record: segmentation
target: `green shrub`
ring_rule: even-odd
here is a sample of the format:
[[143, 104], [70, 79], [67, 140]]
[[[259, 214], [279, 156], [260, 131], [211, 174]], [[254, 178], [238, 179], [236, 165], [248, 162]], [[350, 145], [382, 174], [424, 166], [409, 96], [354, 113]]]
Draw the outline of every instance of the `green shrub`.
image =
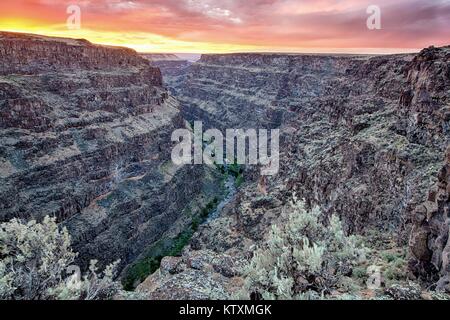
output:
[[364, 282], [368, 279], [367, 267], [358, 267], [360, 266], [353, 268], [352, 275], [354, 277]]
[[400, 258], [398, 258], [386, 266], [383, 274], [388, 282], [402, 280], [406, 279], [406, 272], [407, 274], [406, 268], [407, 264], [406, 260], [404, 260]]
[[145, 254], [131, 265], [126, 272], [126, 275], [123, 277], [122, 282], [125, 290], [130, 291], [135, 289], [137, 283], [141, 283], [150, 275], [159, 269], [161, 261], [165, 256], [180, 256], [183, 250], [189, 243], [201, 224], [205, 222], [210, 214], [217, 206], [219, 202], [219, 199], [215, 197], [203, 207], [197, 215], [193, 216], [191, 224], [174, 238], [161, 239], [154, 247], [150, 248], [149, 252]]
[[159, 268], [161, 261], [163, 257], [161, 256], [149, 256], [139, 260], [129, 267], [127, 271], [126, 276], [122, 279], [122, 283], [124, 290], [129, 291], [129, 292], [135, 289], [136, 283], [142, 283], [147, 277], [155, 272]]
[[240, 165], [236, 163], [235, 163], [228, 165], [228, 172], [230, 172], [233, 176], [237, 178], [240, 175], [244, 172], [243, 167]]
[[243, 184], [244, 180], [244, 176], [241, 174], [240, 173], [236, 179], [235, 184], [236, 188], [238, 188]]
[[400, 280], [406, 280], [407, 269], [407, 265], [406, 256], [405, 252], [386, 251], [381, 253], [381, 257], [384, 261], [383, 274], [388, 285], [392, 284]]
[[327, 226], [320, 222], [321, 212], [317, 207], [307, 212], [303, 202], [298, 200], [295, 196], [289, 204], [287, 214], [287, 221], [272, 227], [267, 243], [256, 250], [253, 257], [244, 272], [245, 282], [243, 293], [245, 298], [252, 296], [269, 300], [276, 299], [302, 299], [310, 297], [321, 297], [330, 293], [332, 289], [338, 287], [339, 283], [343, 276], [351, 273], [352, 268], [365, 253], [365, 249], [358, 244], [356, 237], [345, 235], [339, 218], [333, 216]]
[[382, 258], [389, 263], [392, 262], [398, 258], [398, 255], [395, 253], [393, 252], [387, 251], [382, 253], [381, 254]]

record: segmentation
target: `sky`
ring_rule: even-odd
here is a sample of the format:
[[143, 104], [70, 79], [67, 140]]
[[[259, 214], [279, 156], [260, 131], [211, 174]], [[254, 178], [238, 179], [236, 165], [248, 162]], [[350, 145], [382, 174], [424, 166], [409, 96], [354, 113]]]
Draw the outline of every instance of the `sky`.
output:
[[[413, 52], [432, 45], [439, 46], [450, 45], [450, 0], [135, 0], [131, 1], [113, 0], [1, 0], [0, 5], [0, 30], [31, 33], [76, 38], [84, 38], [99, 44], [126, 46], [141, 52], [190, 53], [253, 52], [380, 53]], [[374, 11], [367, 11], [370, 5], [376, 5], [380, 10], [379, 20], [375, 20]], [[69, 10], [74, 4], [80, 9], [80, 20], [74, 19], [76, 11]], [[369, 29], [366, 22], [380, 21], [379, 28]]]

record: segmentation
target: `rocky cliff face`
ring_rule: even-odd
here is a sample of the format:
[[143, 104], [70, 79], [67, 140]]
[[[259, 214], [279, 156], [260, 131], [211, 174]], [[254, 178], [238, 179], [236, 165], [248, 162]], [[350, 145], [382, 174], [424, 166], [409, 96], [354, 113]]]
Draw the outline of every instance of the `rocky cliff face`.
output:
[[[141, 54], [142, 57], [149, 61], [151, 65], [160, 69], [164, 70], [164, 82], [168, 80], [173, 82], [175, 78], [184, 76], [185, 73], [188, 67], [192, 66], [192, 62], [184, 60], [173, 54]], [[171, 86], [168, 86], [169, 91], [171, 88]]]
[[444, 167], [439, 171], [437, 183], [430, 189], [426, 201], [416, 207], [413, 213], [413, 229], [412, 229], [409, 243], [412, 254], [410, 265], [411, 270], [421, 277], [437, 282], [437, 289], [450, 291], [450, 243], [449, 239], [450, 215], [450, 148], [446, 152]]
[[[425, 49], [417, 55], [369, 56], [323, 56], [258, 54], [206, 55], [180, 75], [173, 76], [161, 68], [166, 81], [182, 105], [183, 116], [189, 120], [201, 120], [209, 126], [220, 128], [281, 128], [281, 169], [277, 176], [264, 178], [249, 167], [245, 173], [247, 180], [233, 203], [228, 206], [222, 216], [201, 228], [182, 257], [164, 260], [160, 272], [150, 278], [139, 288], [157, 298], [178, 298], [228, 296], [239, 284], [239, 265], [251, 255], [253, 245], [264, 240], [268, 228], [280, 215], [283, 206], [293, 192], [304, 198], [308, 205], [319, 205], [327, 217], [336, 213], [342, 218], [348, 232], [369, 235], [375, 233], [394, 240], [400, 247], [406, 246], [413, 222], [413, 210], [421, 203], [438, 176], [443, 154], [450, 137], [448, 130], [449, 59], [450, 47]], [[433, 249], [438, 257], [445, 246], [448, 223], [443, 214], [436, 214], [434, 232], [426, 226], [421, 239], [429, 261]], [[440, 245], [432, 244], [436, 237]]]
[[410, 246], [412, 254], [411, 268], [416, 274], [425, 278], [439, 280], [436, 288], [450, 291], [449, 246], [448, 242], [450, 221], [449, 220], [449, 163], [450, 149], [448, 149], [450, 135], [449, 131], [450, 119], [450, 50], [431, 47], [422, 51], [412, 62], [407, 76], [407, 85], [400, 99], [400, 130], [408, 139], [422, 145], [433, 146], [442, 151], [447, 147], [444, 164], [440, 169], [437, 176], [437, 182], [430, 189], [425, 202], [417, 205], [412, 213], [413, 227], [410, 237]]
[[192, 202], [206, 202], [216, 193], [219, 177], [206, 168], [176, 167], [169, 162], [172, 145], [170, 140], [173, 130], [184, 127], [178, 104], [162, 86], [161, 72], [130, 49], [97, 46], [83, 40], [71, 40], [0, 32], [0, 222], [15, 218], [41, 220], [45, 215], [55, 216], [60, 223], [68, 227], [73, 239], [75, 250], [80, 252], [80, 263], [84, 266], [93, 257], [106, 264], [120, 258], [123, 266], [132, 261], [149, 245], [158, 240], [176, 224], [187, 219], [183, 210]]
[[425, 145], [434, 145], [444, 147], [449, 143], [450, 101], [449, 82], [450, 74], [450, 48], [443, 49], [431, 47], [424, 50], [414, 58], [409, 67], [407, 77], [407, 83], [403, 91], [400, 99], [399, 118], [401, 119], [399, 129], [411, 141]]

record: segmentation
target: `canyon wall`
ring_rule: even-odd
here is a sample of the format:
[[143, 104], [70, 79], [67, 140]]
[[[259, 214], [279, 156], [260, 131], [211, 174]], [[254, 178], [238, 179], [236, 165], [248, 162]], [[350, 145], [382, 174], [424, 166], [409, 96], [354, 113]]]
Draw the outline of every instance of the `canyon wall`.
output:
[[120, 259], [122, 267], [135, 259], [148, 246], [159, 239], [175, 225], [189, 219], [184, 210], [193, 202], [200, 207], [218, 193], [220, 177], [207, 167], [175, 167], [169, 158], [172, 148], [171, 135], [173, 130], [186, 127], [177, 102], [163, 87], [160, 69], [153, 67], [133, 50], [94, 45], [84, 40], [62, 39], [0, 32], [0, 222], [15, 218], [40, 220], [47, 215], [56, 217], [58, 222], [67, 227], [73, 239], [74, 249], [80, 253], [79, 262], [84, 268], [90, 259], [99, 259], [102, 265]]
[[407, 77], [407, 85], [400, 100], [403, 130], [407, 138], [423, 145], [439, 145], [443, 147], [447, 144], [447, 149], [443, 157], [443, 164], [439, 168], [436, 182], [429, 190], [424, 202], [417, 205], [412, 214], [413, 226], [409, 243], [412, 255], [410, 262], [410, 269], [416, 274], [436, 284], [437, 289], [450, 292], [450, 236], [449, 232], [450, 220], [450, 149], [448, 145], [450, 133], [450, 50], [430, 48], [421, 52], [413, 61]]
[[165, 74], [163, 81], [167, 77], [172, 77], [172, 81], [174, 76], [180, 76], [184, 74], [185, 69], [192, 65], [191, 61], [184, 60], [180, 58], [174, 54], [141, 54], [142, 57], [149, 61], [151, 65], [158, 68], [163, 69]]

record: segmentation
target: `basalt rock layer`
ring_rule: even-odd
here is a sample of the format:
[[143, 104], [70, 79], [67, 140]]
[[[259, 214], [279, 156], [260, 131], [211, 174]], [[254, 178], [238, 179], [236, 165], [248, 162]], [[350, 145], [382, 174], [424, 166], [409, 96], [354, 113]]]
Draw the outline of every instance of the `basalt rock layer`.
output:
[[450, 225], [450, 147], [446, 153], [444, 164], [438, 174], [438, 181], [430, 189], [426, 201], [416, 207], [413, 213], [413, 226], [410, 237], [409, 245], [411, 249], [410, 269], [418, 276], [430, 281], [434, 281], [438, 290], [450, 292], [450, 233], [449, 229]]
[[79, 262], [84, 266], [92, 259], [98, 259], [103, 265], [121, 258], [123, 266], [132, 261], [148, 246], [159, 239], [181, 220], [190, 219], [183, 216], [185, 207], [194, 202], [205, 203], [217, 192], [219, 177], [205, 167], [176, 167], [169, 161], [172, 147], [171, 133], [176, 129], [185, 127], [178, 104], [163, 87], [160, 70], [152, 66], [135, 52], [129, 49], [94, 45], [84, 40], [73, 40], [0, 32], [0, 222], [15, 218], [40, 220], [47, 215], [53, 216], [68, 228], [73, 240], [74, 249], [80, 253]]
[[436, 182], [429, 190], [424, 202], [417, 205], [412, 214], [413, 228], [410, 235], [409, 243], [412, 255], [410, 262], [411, 270], [417, 275], [430, 280], [437, 279], [437, 289], [450, 291], [450, 269], [449, 260], [450, 248], [449, 239], [450, 213], [449, 209], [450, 193], [449, 183], [450, 171], [450, 151], [448, 147], [450, 132], [450, 49], [427, 48], [415, 57], [410, 66], [407, 78], [407, 86], [402, 95], [400, 101], [401, 130], [409, 140], [422, 145], [433, 145], [439, 150], [443, 150], [447, 146], [444, 158], [444, 165], [440, 167]]

